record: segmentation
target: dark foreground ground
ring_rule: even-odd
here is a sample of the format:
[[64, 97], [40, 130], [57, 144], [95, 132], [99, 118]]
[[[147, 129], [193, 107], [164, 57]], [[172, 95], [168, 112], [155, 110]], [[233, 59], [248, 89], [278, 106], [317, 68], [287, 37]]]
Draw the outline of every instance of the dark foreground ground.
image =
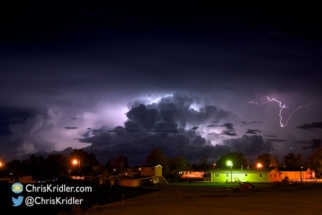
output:
[[117, 215], [130, 214], [147, 215], [151, 214], [156, 215], [172, 214], [197, 215], [221, 214], [244, 215], [301, 215], [306, 214], [313, 215], [322, 214], [322, 184], [296, 184], [285, 186], [272, 186], [272, 184], [254, 184], [255, 188], [252, 190], [237, 191], [233, 188], [238, 185], [220, 184], [183, 184], [164, 187], [161, 191], [151, 193], [122, 201], [100, 206], [95, 206], [80, 214], [93, 215]]
[[[93, 187], [93, 193], [72, 194], [74, 196], [84, 199], [84, 202], [80, 208], [68, 206], [57, 206], [51, 205], [27, 207], [24, 204], [18, 207], [12, 207], [11, 197], [17, 195], [12, 193], [10, 185], [0, 185], [0, 215], [13, 214], [22, 214], [26, 215], [31, 214], [59, 215], [72, 214], [102, 215], [121, 214], [163, 214], [207, 214], [211, 213], [222, 214], [248, 214], [246, 215], [273, 214], [321, 214], [322, 190], [322, 184], [318, 183], [312, 183], [298, 184], [286, 186], [274, 186], [271, 184], [254, 184], [254, 189], [246, 191], [234, 191], [233, 187], [237, 187], [240, 185], [227, 183], [218, 184], [206, 182], [179, 182], [164, 186], [147, 186], [139, 188], [124, 188], [120, 187], [110, 188], [106, 186]], [[18, 195], [26, 196], [37, 196], [50, 197], [59, 196], [64, 197], [71, 194], [62, 193], [28, 193], [24, 192]]]

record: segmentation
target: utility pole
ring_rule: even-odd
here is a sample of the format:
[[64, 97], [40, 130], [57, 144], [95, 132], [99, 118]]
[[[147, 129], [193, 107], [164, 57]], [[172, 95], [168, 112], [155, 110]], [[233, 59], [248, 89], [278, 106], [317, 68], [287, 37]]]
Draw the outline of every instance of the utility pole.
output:
[[302, 172], [301, 159], [301, 155], [299, 152], [298, 156], [299, 160], [300, 171], [300, 175], [301, 185], [302, 183]]

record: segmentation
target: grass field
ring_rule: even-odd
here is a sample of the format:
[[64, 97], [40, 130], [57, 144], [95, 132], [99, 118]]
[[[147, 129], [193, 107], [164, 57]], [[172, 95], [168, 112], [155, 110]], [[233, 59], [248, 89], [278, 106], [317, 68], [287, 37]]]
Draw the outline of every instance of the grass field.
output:
[[126, 199], [124, 201], [109, 203], [111, 204], [93, 206], [85, 211], [76, 212], [75, 214], [102, 215], [136, 214], [144, 215], [187, 214], [228, 214], [233, 215], [237, 214], [258, 215], [277, 215], [290, 214], [295, 215], [318, 214], [322, 214], [322, 184], [307, 184], [278, 187], [273, 188], [271, 184], [255, 184], [255, 190], [247, 191], [232, 192], [232, 185], [226, 184], [217, 185], [211, 184], [187, 184], [181, 183], [181, 186], [177, 184], [166, 186], [160, 186], [160, 191], [132, 198]]

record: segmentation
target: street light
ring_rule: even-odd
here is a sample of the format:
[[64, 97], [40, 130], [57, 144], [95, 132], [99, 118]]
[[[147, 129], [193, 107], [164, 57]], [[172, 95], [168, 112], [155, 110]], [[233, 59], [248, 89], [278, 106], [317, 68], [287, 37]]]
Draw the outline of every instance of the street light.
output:
[[257, 163], [257, 168], [262, 168], [264, 166], [260, 163]]
[[80, 171], [80, 160], [78, 159], [74, 159], [73, 158], [72, 163], [74, 166], [78, 165], [79, 167], [79, 173]]
[[4, 165], [0, 160], [0, 168]]
[[73, 165], [77, 165], [77, 164], [81, 165], [80, 164], [79, 160], [75, 159], [73, 159], [72, 162]]
[[227, 161], [226, 165], [227, 163], [227, 166], [230, 166], [231, 168], [231, 183], [232, 181], [232, 168], [233, 164], [232, 161]]

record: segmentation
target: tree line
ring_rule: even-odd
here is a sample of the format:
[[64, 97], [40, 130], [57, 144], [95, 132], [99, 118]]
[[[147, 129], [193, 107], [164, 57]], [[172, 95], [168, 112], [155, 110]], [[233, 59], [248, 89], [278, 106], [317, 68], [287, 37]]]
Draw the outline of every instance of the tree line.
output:
[[[63, 176], [80, 175], [100, 175], [104, 173], [112, 175], [121, 174], [129, 169], [128, 157], [121, 155], [109, 159], [107, 163], [103, 165], [98, 161], [93, 153], [89, 153], [81, 149], [75, 149], [67, 156], [60, 154], [52, 154], [46, 157], [33, 155], [22, 161], [14, 159], [8, 162], [0, 168], [0, 177], [8, 176], [31, 175], [34, 180], [52, 180]], [[226, 169], [231, 167], [226, 165], [228, 160], [233, 163], [233, 168], [252, 168], [256, 166], [249, 163], [248, 156], [238, 152], [233, 152], [222, 155], [215, 163], [209, 164], [207, 157], [201, 157], [198, 164], [192, 165], [182, 156], [177, 156], [169, 158], [165, 156], [160, 148], [156, 148], [151, 150], [147, 156], [145, 165], [154, 166], [161, 164], [164, 175], [172, 176], [178, 179], [183, 171], [191, 171], [195, 170], [204, 171], [211, 168], [217, 168]], [[260, 163], [262, 168], [273, 167], [285, 167], [289, 168], [308, 167], [315, 170], [317, 178], [322, 176], [322, 151], [321, 147], [316, 147], [312, 149], [312, 154], [308, 161], [304, 161], [301, 154], [290, 153], [284, 156], [282, 162], [279, 162], [276, 156], [266, 153], [259, 155], [256, 159], [256, 163]]]

